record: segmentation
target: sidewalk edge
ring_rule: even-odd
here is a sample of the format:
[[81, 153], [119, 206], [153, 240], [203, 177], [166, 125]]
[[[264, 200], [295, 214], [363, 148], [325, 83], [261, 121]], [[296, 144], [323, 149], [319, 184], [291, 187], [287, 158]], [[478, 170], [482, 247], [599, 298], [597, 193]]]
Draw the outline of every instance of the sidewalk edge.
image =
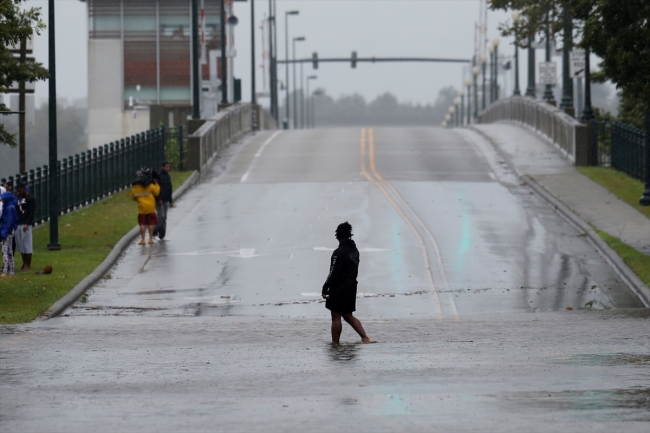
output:
[[[102, 278], [112, 267], [139, 234], [139, 227], [137, 226], [132, 229], [118, 241], [109, 254], [95, 270], [81, 281], [66, 294], [49, 308], [39, 315], [35, 321], [44, 321], [55, 317], [61, 314], [79, 299], [82, 295]], [[200, 176], [198, 171], [194, 171], [192, 175], [173, 193], [173, 201], [176, 201], [190, 189], [199, 180]]]
[[622, 278], [647, 308], [650, 308], [650, 290], [636, 274], [622, 259], [600, 236], [592, 227], [591, 225], [584, 220], [542, 186], [531, 176], [521, 174], [512, 163], [505, 152], [502, 151], [490, 136], [477, 128], [471, 126], [468, 128], [475, 132], [488, 141], [497, 152], [507, 163], [520, 180], [524, 182], [538, 195], [544, 199], [547, 203], [553, 207], [555, 211], [583, 232], [598, 251]]

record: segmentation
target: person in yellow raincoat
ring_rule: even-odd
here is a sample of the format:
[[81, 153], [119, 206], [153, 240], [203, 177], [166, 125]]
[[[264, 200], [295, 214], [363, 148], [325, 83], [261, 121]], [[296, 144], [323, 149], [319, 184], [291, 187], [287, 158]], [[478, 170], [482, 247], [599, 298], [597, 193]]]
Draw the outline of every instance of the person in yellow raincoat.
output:
[[158, 223], [156, 211], [156, 198], [160, 193], [160, 188], [156, 176], [152, 176], [150, 172], [141, 170], [136, 173], [136, 179], [132, 184], [130, 199], [138, 202], [138, 224], [140, 228], [141, 238], [139, 245], [145, 245], [145, 237], [148, 227], [150, 245], [154, 244], [153, 236], [155, 227]]

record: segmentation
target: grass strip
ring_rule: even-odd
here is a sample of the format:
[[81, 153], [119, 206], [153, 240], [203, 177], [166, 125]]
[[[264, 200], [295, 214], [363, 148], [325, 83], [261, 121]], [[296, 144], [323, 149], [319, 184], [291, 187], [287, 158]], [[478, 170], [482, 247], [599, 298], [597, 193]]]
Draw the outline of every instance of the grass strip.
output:
[[601, 230], [596, 230], [601, 237], [623, 260], [640, 278], [647, 286], [650, 286], [650, 256], [644, 254], [623, 242], [619, 239]]
[[638, 202], [644, 189], [643, 183], [637, 180], [632, 178], [621, 172], [611, 168], [601, 167], [578, 167], [579, 171], [584, 175], [607, 189], [619, 198], [632, 206], [649, 218], [650, 218], [650, 206], [641, 206]]
[[[108, 255], [116, 243], [137, 224], [137, 204], [129, 199], [130, 189], [126, 189], [103, 200], [59, 218], [59, 241], [63, 248], [59, 251], [51, 251], [46, 248], [49, 241], [49, 223], [33, 229], [34, 252], [31, 272], [23, 272], [17, 271], [15, 277], [0, 279], [0, 323], [5, 324], [25, 323], [33, 320], [68, 292], [99, 265]], [[192, 172], [170, 172], [174, 189], [178, 188], [191, 176]], [[51, 275], [36, 275], [35, 272], [42, 269], [47, 265], [54, 267]], [[16, 269], [23, 265], [20, 254], [16, 251]]]

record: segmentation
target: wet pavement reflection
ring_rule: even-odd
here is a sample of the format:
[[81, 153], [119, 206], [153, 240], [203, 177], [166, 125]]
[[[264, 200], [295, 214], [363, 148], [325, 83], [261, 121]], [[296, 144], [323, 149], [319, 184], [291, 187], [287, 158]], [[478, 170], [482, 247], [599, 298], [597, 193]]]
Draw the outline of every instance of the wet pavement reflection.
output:
[[[647, 432], [650, 352], [649, 312], [585, 238], [517, 180], [495, 153], [452, 131], [433, 128], [364, 128], [282, 132], [262, 150], [271, 133], [262, 133], [230, 149], [168, 216], [168, 243], [130, 247], [108, 275], [60, 318], [40, 323], [0, 328], [0, 430], [5, 431], [159, 431], [332, 432], [351, 428], [370, 432], [421, 431], [591, 432], [596, 431]], [[333, 229], [344, 220], [351, 221], [361, 258], [356, 314], [377, 344], [357, 344], [358, 336], [345, 324], [340, 346], [329, 344], [329, 315], [319, 294], [335, 242]]]

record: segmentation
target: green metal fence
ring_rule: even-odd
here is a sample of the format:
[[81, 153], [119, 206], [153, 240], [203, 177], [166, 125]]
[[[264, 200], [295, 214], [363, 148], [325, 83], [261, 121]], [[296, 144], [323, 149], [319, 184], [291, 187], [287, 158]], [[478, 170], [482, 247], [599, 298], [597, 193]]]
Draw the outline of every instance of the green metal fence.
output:
[[631, 126], [616, 122], [611, 126], [611, 167], [626, 173], [632, 177], [640, 180], [644, 180], [644, 132]]
[[[182, 133], [166, 134], [165, 128], [159, 127], [58, 161], [60, 190], [59, 194], [61, 214], [67, 213], [101, 199], [130, 186], [136, 171], [143, 167], [158, 169], [163, 159], [173, 156], [173, 149], [177, 149], [175, 159], [182, 162], [183, 157], [178, 144], [183, 142]], [[15, 190], [16, 184], [23, 183], [28, 185], [37, 203], [35, 218], [35, 223], [39, 224], [48, 220], [49, 216], [49, 167], [44, 167], [1, 180], [2, 184], [7, 183]], [[173, 135], [177, 140], [165, 140]]]
[[644, 141], [645, 135], [643, 131], [628, 125], [618, 122], [592, 121], [591, 128], [591, 165], [611, 167], [627, 174], [632, 177], [640, 180], [644, 180]]

